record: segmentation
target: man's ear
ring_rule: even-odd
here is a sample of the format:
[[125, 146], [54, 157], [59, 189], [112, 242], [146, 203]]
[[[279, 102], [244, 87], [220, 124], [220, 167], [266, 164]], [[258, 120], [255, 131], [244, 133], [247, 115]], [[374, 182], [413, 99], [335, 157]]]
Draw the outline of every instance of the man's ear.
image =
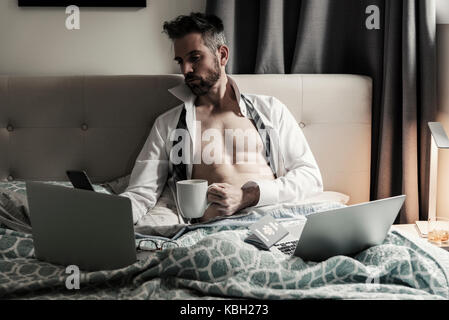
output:
[[222, 45], [218, 50], [220, 65], [225, 67], [229, 59], [229, 49], [226, 45]]

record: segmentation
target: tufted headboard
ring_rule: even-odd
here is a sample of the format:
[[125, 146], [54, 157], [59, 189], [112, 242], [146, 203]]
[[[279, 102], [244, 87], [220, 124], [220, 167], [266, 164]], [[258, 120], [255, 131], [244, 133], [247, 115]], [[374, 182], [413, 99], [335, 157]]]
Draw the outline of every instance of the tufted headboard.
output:
[[[0, 180], [66, 180], [65, 169], [85, 169], [94, 182], [106, 181], [131, 173], [135, 160], [147, 137], [153, 122], [158, 115], [181, 103], [166, 90], [183, 81], [182, 75], [102, 76], [7, 76], [0, 76]], [[233, 75], [242, 93], [262, 94], [275, 96], [288, 106], [305, 133], [323, 175], [325, 190], [337, 191], [350, 195], [352, 204], [369, 200], [371, 132], [371, 98], [372, 84], [370, 78], [352, 75]]]

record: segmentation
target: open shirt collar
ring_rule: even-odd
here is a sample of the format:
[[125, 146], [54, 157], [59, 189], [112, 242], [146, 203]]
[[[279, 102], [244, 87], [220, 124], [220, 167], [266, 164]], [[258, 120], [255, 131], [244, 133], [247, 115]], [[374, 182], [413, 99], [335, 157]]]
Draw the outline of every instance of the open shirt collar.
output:
[[[184, 103], [187, 113], [193, 112], [195, 106], [194, 104], [197, 96], [193, 94], [189, 87], [183, 82], [183, 83], [179, 85], [168, 90], [172, 94]], [[245, 103], [242, 101], [239, 88], [233, 79], [227, 74], [227, 78], [231, 86], [234, 91], [241, 113], [247, 118], [247, 112]]]

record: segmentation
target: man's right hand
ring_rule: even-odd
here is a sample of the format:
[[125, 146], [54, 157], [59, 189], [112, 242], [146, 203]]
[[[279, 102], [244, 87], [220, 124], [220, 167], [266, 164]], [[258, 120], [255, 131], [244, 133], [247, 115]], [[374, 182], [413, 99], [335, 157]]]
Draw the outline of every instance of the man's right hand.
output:
[[206, 210], [204, 214], [199, 220], [201, 222], [205, 222], [210, 220], [218, 216], [222, 216], [223, 214], [222, 210], [218, 210], [222, 207], [221, 206], [215, 203], [211, 203], [207, 209]]

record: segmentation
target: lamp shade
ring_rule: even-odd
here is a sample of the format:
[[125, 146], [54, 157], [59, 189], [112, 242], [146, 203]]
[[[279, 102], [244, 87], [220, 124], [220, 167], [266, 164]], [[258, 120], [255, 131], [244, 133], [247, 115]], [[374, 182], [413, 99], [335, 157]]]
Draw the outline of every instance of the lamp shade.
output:
[[443, 127], [440, 122], [429, 122], [428, 125], [430, 129], [431, 133], [437, 147], [437, 148], [444, 149], [449, 149], [449, 140]]
[[438, 165], [438, 149], [449, 149], [449, 140], [445, 131], [441, 123], [437, 122], [427, 122], [432, 136], [431, 140], [430, 161], [429, 188], [429, 199], [428, 218], [431, 219], [436, 218], [437, 185]]

